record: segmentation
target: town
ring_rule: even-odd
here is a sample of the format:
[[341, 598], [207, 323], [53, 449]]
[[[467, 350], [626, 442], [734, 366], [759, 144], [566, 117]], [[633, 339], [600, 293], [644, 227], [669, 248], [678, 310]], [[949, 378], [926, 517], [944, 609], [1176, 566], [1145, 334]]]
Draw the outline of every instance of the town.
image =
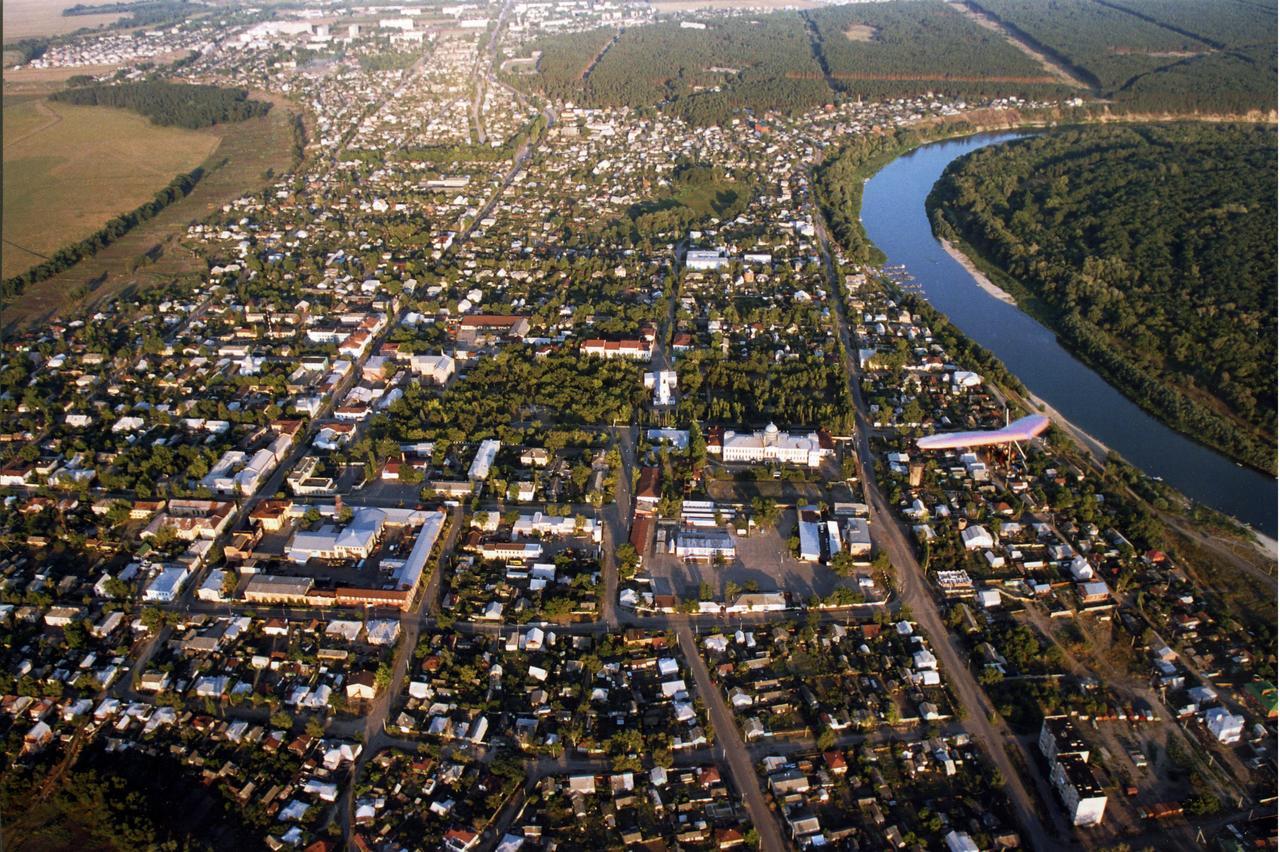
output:
[[[933, 309], [899, 270], [857, 260], [831, 235], [813, 169], [843, 139], [1064, 114], [1067, 99], [906, 97], [841, 101], [792, 116], [765, 112], [703, 127], [661, 111], [586, 107], [524, 85], [548, 36], [654, 24], [649, 3], [505, 2], [438, 6], [291, 6], [131, 34], [86, 31], [32, 61], [125, 79], [171, 61], [173, 80], [268, 92], [305, 114], [306, 147], [296, 169], [188, 224], [178, 240], [208, 271], [6, 336], [0, 368], [0, 717], [14, 802], [44, 803], [57, 776], [95, 771], [100, 796], [160, 797], [191, 817], [186, 829], [217, 848], [389, 849], [1002, 849], [1274, 847], [1276, 717], [1274, 630], [1207, 583], [1200, 553], [1171, 549], [1155, 505], [1162, 488], [1115, 458], [1096, 458], [1057, 420], [1039, 435], [930, 450], [926, 435], [997, 430], [1039, 410], [1019, 381]], [[700, 13], [711, 26], [738, 13]]]

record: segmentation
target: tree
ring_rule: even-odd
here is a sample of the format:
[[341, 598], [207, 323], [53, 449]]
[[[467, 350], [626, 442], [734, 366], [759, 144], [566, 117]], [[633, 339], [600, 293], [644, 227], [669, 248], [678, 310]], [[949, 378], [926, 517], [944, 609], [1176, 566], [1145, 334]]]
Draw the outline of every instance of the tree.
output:
[[758, 495], [751, 502], [752, 511], [760, 526], [773, 526], [778, 522], [781, 512], [774, 501]]
[[223, 569], [223, 576], [220, 591], [223, 597], [229, 598], [234, 595], [239, 583], [239, 577], [236, 571], [228, 566]]
[[169, 623], [170, 617], [168, 613], [154, 606], [148, 606], [143, 609], [140, 616], [140, 620], [147, 629], [152, 632], [156, 632], [164, 627]]
[[691, 422], [689, 432], [689, 454], [690, 460], [696, 467], [706, 463], [707, 452], [705, 439], [697, 419]]
[[269, 722], [273, 727], [287, 730], [291, 729], [294, 723], [293, 717], [287, 712], [281, 710], [270, 713]]
[[378, 667], [375, 673], [375, 685], [376, 691], [380, 693], [389, 687], [392, 681], [393, 673], [391, 666], [387, 663], [383, 662]]
[[634, 577], [639, 563], [639, 556], [634, 546], [629, 542], [625, 542], [616, 549], [615, 555], [620, 579], [628, 580]]
[[173, 526], [166, 524], [158, 528], [152, 538], [152, 543], [157, 549], [164, 550], [173, 545], [177, 538], [177, 531]]
[[68, 647], [73, 650], [77, 650], [83, 647], [87, 638], [87, 632], [84, 622], [80, 620], [73, 620], [64, 626], [64, 638]]
[[817, 739], [817, 746], [820, 751], [827, 751], [834, 747], [837, 741], [837, 736], [835, 731], [829, 727], [822, 730]]
[[852, 576], [856, 570], [856, 561], [852, 555], [846, 551], [839, 551], [831, 556], [830, 567], [833, 571], [841, 576]]

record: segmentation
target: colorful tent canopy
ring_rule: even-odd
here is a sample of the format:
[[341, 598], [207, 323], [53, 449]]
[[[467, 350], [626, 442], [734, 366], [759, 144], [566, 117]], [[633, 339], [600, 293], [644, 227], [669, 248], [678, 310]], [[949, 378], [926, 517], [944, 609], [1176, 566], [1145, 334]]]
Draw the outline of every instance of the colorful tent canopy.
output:
[[1045, 431], [1050, 422], [1047, 416], [1039, 414], [1031, 414], [1015, 421], [1000, 429], [936, 434], [918, 439], [917, 444], [921, 450], [935, 450], [992, 445], [1029, 440]]

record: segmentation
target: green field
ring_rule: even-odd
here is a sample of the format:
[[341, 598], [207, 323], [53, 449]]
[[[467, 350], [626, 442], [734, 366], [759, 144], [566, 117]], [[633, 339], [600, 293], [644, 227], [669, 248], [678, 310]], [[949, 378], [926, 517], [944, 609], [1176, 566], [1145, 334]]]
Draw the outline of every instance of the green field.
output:
[[[95, 304], [153, 286], [199, 278], [207, 268], [205, 260], [182, 242], [188, 224], [194, 220], [202, 220], [235, 198], [265, 186], [271, 174], [284, 173], [295, 166], [294, 114], [285, 100], [257, 93], [253, 96], [272, 100], [276, 107], [264, 116], [230, 125], [220, 125], [207, 132], [220, 142], [213, 154], [201, 163], [206, 175], [187, 196], [176, 201], [107, 246], [62, 272], [24, 288], [21, 298], [4, 307], [1, 334], [43, 322], [74, 305], [83, 311]], [[167, 180], [155, 185], [158, 190]]]
[[150, 198], [178, 174], [187, 172], [205, 160], [220, 145], [217, 133], [154, 126], [144, 117], [124, 110], [98, 107], [76, 107], [39, 100], [25, 100], [6, 104], [3, 113], [3, 277], [16, 276], [62, 246], [84, 238], [114, 216], [130, 210]]
[[614, 238], [635, 242], [655, 238], [661, 235], [676, 236], [710, 221], [732, 219], [744, 211], [750, 199], [751, 187], [745, 182], [710, 166], [700, 164], [680, 166], [673, 178], [669, 193], [631, 206], [623, 218], [611, 225]]

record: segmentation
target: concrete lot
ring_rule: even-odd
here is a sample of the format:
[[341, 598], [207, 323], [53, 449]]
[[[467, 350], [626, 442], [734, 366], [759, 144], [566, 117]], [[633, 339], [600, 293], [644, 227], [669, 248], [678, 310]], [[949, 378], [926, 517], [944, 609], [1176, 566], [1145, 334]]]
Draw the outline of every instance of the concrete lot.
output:
[[[646, 559], [647, 571], [653, 576], [667, 578], [676, 594], [695, 597], [701, 583], [706, 582], [722, 597], [727, 583], [732, 582], [743, 588], [753, 581], [761, 591], [785, 591], [805, 601], [813, 595], [826, 596], [839, 586], [857, 589], [854, 579], [840, 577], [823, 564], [802, 562], [788, 554], [787, 539], [795, 532], [796, 520], [795, 511], [785, 511], [776, 528], [755, 531], [748, 537], [731, 532], [738, 555], [732, 562], [719, 567], [703, 562], [687, 561], [657, 550]], [[673, 523], [660, 527], [667, 530], [668, 541], [678, 527]]]

